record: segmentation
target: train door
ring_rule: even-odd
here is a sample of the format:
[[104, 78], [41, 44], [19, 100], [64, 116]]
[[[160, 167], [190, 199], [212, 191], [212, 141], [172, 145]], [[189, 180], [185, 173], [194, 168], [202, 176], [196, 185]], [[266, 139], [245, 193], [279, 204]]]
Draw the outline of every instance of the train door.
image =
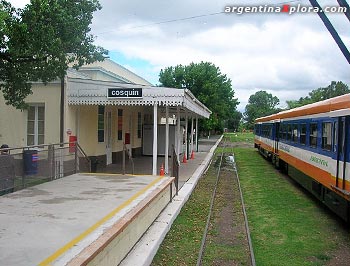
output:
[[274, 146], [274, 153], [277, 154], [278, 154], [278, 148], [280, 131], [280, 122], [276, 122], [274, 123], [275, 127]]
[[337, 122], [335, 124], [337, 140], [336, 139], [337, 146], [336, 153], [337, 153], [336, 157], [337, 161], [336, 170], [336, 187], [338, 187], [341, 189], [345, 189], [346, 166], [347, 154], [348, 151], [347, 148], [349, 140], [348, 139], [346, 130], [348, 127], [348, 119], [345, 118], [347, 117], [339, 117]]

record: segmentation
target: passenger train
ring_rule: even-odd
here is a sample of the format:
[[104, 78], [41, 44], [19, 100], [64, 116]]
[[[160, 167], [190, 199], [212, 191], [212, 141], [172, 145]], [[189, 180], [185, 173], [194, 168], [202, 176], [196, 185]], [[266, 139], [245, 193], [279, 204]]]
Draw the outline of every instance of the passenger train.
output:
[[329, 208], [344, 220], [350, 223], [350, 94], [348, 94], [307, 105], [268, 116], [256, 119], [255, 128], [255, 137], [254, 144], [265, 157], [270, 159], [275, 166], [283, 171], [309, 191]]

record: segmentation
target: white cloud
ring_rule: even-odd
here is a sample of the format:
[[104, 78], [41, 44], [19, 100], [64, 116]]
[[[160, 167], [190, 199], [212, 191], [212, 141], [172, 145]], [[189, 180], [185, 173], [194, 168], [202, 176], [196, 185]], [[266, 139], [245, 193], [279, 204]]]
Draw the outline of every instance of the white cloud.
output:
[[[213, 15], [161, 24], [153, 24], [158, 22], [206, 14], [210, 14], [223, 11], [226, 5], [239, 5], [238, 1], [219, 0], [215, 1], [191, 0], [193, 1], [177, 0], [162, 1], [158, 0], [143, 1], [123, 0], [115, 1], [100, 0], [103, 9], [95, 14], [92, 29], [97, 38], [97, 43], [109, 49], [123, 53], [128, 58], [141, 59], [150, 63], [151, 67], [144, 68], [143, 72], [138, 68], [138, 73], [145, 78], [152, 76], [163, 68], [180, 64], [185, 65], [191, 62], [210, 61], [220, 68], [231, 80], [235, 93], [241, 103], [238, 109], [243, 110], [250, 95], [261, 89], [279, 97], [283, 106], [285, 100], [296, 99], [319, 87], [326, 86], [333, 80], [341, 80], [350, 84], [349, 65], [320, 19], [317, 14], [247, 14], [243, 15], [227, 14]], [[330, 14], [329, 17], [339, 31], [346, 45], [350, 48], [350, 40], [349, 23], [343, 14]], [[318, 1], [322, 5], [338, 5], [336, 0]], [[248, 1], [252, 5], [266, 4], [266, 1]], [[301, 0], [300, 4], [309, 5], [309, 1]], [[277, 1], [268, 1], [272, 6]], [[247, 5], [247, 0], [240, 3]]]
[[109, 38], [108, 42], [104, 42], [104, 37], [100, 38], [101, 43], [112, 49], [118, 50], [127, 55], [147, 60], [158, 69], [179, 64], [187, 65], [191, 62], [208, 61], [212, 62], [231, 78], [236, 94], [241, 103], [239, 109], [243, 109], [250, 95], [260, 89], [266, 90], [280, 98], [282, 105], [285, 100], [298, 98], [306, 95], [311, 90], [328, 84], [333, 80], [350, 81], [347, 75], [348, 69], [346, 62], [327, 30], [315, 30], [306, 26], [305, 21], [318, 23], [318, 17], [302, 17], [295, 15], [283, 19], [278, 23], [274, 20], [267, 20], [260, 25], [249, 23], [239, 23], [202, 30], [183, 37], [175, 35], [169, 35], [163, 27], [156, 25], [142, 29], [130, 29], [124, 33], [120, 32], [114, 32], [119, 41], [114, 41]]

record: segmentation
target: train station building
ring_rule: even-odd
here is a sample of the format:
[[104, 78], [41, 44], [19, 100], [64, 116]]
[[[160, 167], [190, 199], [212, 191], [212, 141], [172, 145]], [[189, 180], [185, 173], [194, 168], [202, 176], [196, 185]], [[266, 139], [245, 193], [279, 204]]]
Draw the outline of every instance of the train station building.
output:
[[[195, 158], [186, 164], [178, 165], [176, 178], [169, 173], [168, 158], [172, 152], [183, 156], [197, 147], [199, 118], [208, 118], [211, 113], [190, 91], [183, 89], [156, 87], [123, 67], [107, 59], [81, 68], [77, 71], [70, 69], [63, 82], [58, 81], [47, 84], [33, 83], [33, 94], [27, 97], [28, 109], [21, 111], [5, 104], [4, 99], [0, 95], [0, 143], [10, 146], [10, 156], [6, 155], [2, 158], [12, 158], [11, 167], [0, 162], [0, 183], [1, 226], [0, 249], [4, 251], [0, 255], [0, 260], [7, 265], [117, 265], [123, 260], [125, 265], [135, 265], [134, 259], [141, 260], [133, 256], [126, 257], [143, 236], [152, 235], [152, 241], [147, 245], [147, 253], [135, 252], [147, 262], [151, 260], [159, 244], [192, 191], [198, 180], [207, 168], [220, 140], [204, 140]], [[131, 175], [111, 173], [86, 173], [79, 162], [77, 146], [82, 148], [85, 156], [97, 159], [101, 168], [108, 170], [123, 159], [126, 149], [132, 157], [139, 157], [139, 173]], [[25, 152], [35, 150], [29, 160], [35, 160], [35, 169], [27, 169]], [[165, 176], [158, 176], [160, 156], [165, 165]], [[164, 221], [160, 214], [167, 209]], [[76, 144], [72, 150], [67, 145]], [[73, 161], [76, 165], [69, 169]], [[13, 174], [11, 181], [8, 172]]]
[[[126, 148], [132, 156], [147, 155], [153, 156], [153, 176], [158, 170], [156, 158], [159, 155], [169, 156], [173, 146], [178, 155], [184, 152], [188, 153], [186, 142], [187, 135], [183, 132], [190, 132], [191, 144], [190, 149], [194, 150], [199, 118], [208, 118], [211, 113], [209, 109], [195, 98], [193, 94], [186, 89], [156, 87], [144, 79], [107, 58], [104, 62], [98, 62], [82, 67], [78, 70], [69, 69], [64, 81], [55, 81], [45, 85], [41, 83], [32, 83], [33, 94], [28, 96], [26, 102], [30, 107], [23, 112], [5, 104], [3, 97], [0, 97], [0, 144], [6, 143], [11, 147], [39, 146], [45, 144], [77, 141], [88, 156], [97, 158], [101, 166], [107, 166], [120, 160], [122, 152]], [[165, 161], [165, 171], [168, 171], [167, 159]], [[186, 128], [190, 119], [191, 128]]]

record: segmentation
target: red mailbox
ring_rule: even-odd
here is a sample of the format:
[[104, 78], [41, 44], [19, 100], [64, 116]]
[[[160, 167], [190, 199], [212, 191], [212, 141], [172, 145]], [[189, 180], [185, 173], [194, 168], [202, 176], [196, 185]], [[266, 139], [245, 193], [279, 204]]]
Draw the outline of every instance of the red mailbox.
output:
[[77, 140], [77, 136], [71, 136], [73, 135], [69, 136], [69, 151], [70, 153], [74, 153], [75, 152], [75, 148], [76, 144], [75, 143]]
[[125, 133], [125, 144], [130, 144], [130, 133]]

